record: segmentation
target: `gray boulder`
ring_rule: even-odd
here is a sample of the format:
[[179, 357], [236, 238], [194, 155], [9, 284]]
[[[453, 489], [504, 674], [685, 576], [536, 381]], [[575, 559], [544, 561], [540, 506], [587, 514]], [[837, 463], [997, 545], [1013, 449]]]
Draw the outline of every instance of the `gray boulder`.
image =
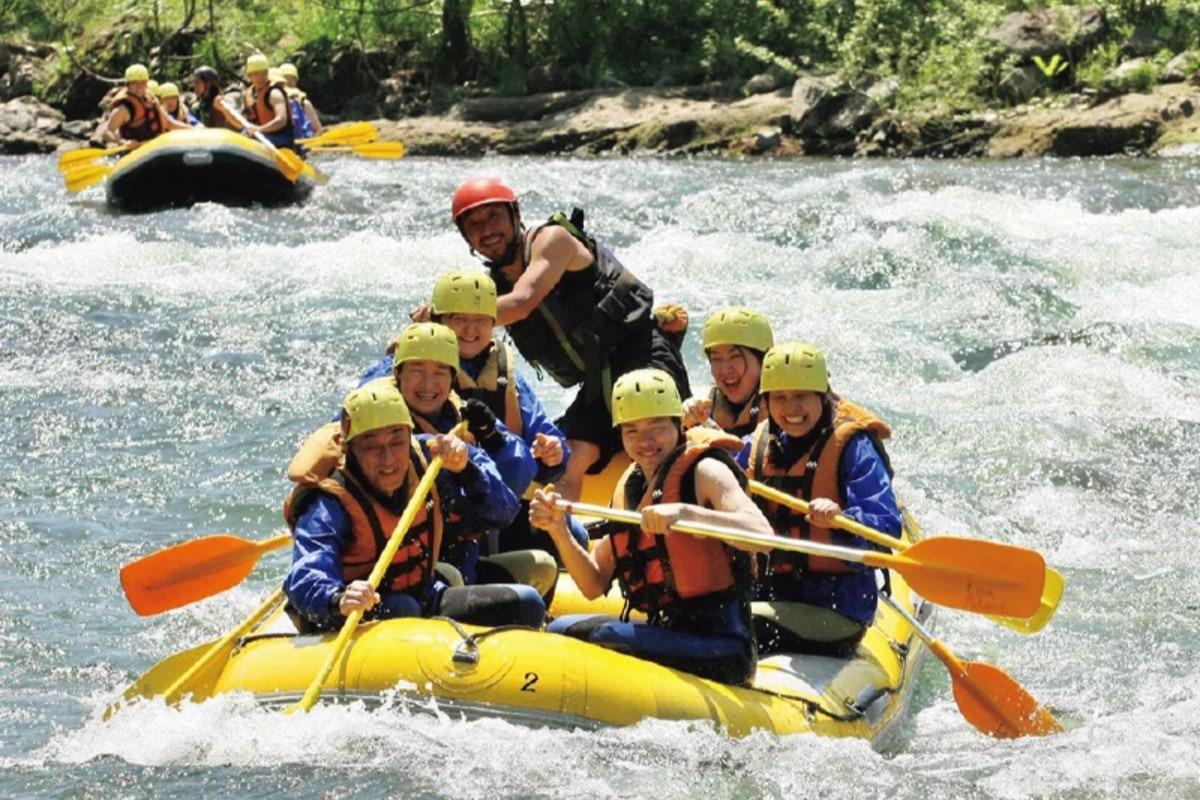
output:
[[743, 94], [747, 96], [768, 93], [774, 91], [778, 88], [778, 81], [774, 76], [769, 73], [761, 73], [754, 76], [747, 81], [742, 88]]
[[1176, 83], [1184, 81], [1195, 72], [1197, 67], [1200, 63], [1200, 55], [1193, 51], [1184, 51], [1173, 58], [1166, 65], [1160, 75], [1160, 81], [1164, 83]]
[[1102, 40], [1109, 30], [1105, 10], [1097, 6], [1062, 6], [1027, 12], [1018, 12], [1007, 15], [998, 27], [986, 35], [1004, 50], [1023, 59], [1031, 59], [1035, 55], [1044, 58], [1070, 50], [1077, 54]]
[[853, 88], [831, 76], [802, 76], [793, 84], [791, 111], [791, 132], [805, 141], [807, 153], [848, 154], [853, 152], [857, 134], [868, 127], [879, 112], [879, 105], [866, 94]]

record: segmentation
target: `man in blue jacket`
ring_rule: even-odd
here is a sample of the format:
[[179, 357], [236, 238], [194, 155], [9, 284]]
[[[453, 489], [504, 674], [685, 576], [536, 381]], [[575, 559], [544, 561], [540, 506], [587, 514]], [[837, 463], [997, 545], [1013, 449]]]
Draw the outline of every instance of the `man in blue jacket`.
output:
[[[442, 615], [482, 625], [517, 624], [540, 626], [546, 609], [536, 591], [527, 586], [498, 585], [449, 588], [435, 571], [444, 529], [449, 521], [482, 529], [508, 524], [519, 505], [485, 454], [452, 435], [413, 438], [413, 419], [402, 396], [391, 380], [379, 380], [350, 392], [343, 404], [340, 425], [343, 462], [329, 477], [301, 482], [288, 499], [285, 513], [295, 535], [293, 564], [284, 584], [292, 617], [302, 631], [335, 629], [355, 610], [365, 611], [368, 619]], [[434, 455], [443, 457], [443, 467], [377, 589], [366, 581]]]

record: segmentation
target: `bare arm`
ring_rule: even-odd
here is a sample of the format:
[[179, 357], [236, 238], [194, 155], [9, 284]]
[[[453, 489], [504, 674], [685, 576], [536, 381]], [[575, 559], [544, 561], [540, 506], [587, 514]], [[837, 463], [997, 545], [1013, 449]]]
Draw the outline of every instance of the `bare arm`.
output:
[[118, 130], [130, 120], [130, 113], [124, 105], [118, 105], [111, 113], [103, 131], [104, 140], [119, 144], [123, 143], [121, 138]]
[[[654, 533], [666, 533], [671, 524], [677, 521], [693, 522], [728, 527], [768, 535], [774, 534], [764, 515], [742, 489], [735, 476], [727, 465], [714, 459], [703, 459], [697, 466], [695, 472], [695, 485], [699, 505], [676, 503], [649, 506], [643, 509], [643, 530]], [[733, 544], [736, 548], [754, 551], [764, 551], [770, 548]]]
[[279, 90], [272, 90], [270, 94], [270, 103], [274, 116], [271, 121], [263, 125], [257, 126], [257, 130], [263, 133], [272, 133], [281, 129], [287, 125], [287, 103], [289, 102], [285, 94]]
[[323, 129], [323, 127], [321, 123], [316, 110], [311, 101], [306, 98], [304, 102], [304, 109], [306, 114], [311, 122], [314, 135], [320, 135]]
[[593, 599], [605, 595], [611, 582], [616, 567], [610, 538], [606, 537], [590, 552], [571, 536], [567, 527], [565, 513], [555, 505], [562, 497], [550, 486], [536, 490], [530, 509], [530, 521], [533, 526], [547, 531], [553, 540], [567, 570], [586, 599]]
[[504, 325], [519, 321], [528, 317], [556, 285], [566, 271], [581, 269], [591, 263], [592, 256], [585, 247], [564, 229], [558, 226], [549, 226], [535, 239], [531, 249], [530, 262], [515, 283], [512, 291], [498, 298], [497, 325]]

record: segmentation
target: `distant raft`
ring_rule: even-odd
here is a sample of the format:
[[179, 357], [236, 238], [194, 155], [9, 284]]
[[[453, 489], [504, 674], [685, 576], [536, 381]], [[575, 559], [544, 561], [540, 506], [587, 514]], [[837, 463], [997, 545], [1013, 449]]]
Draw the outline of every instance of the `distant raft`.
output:
[[110, 206], [123, 211], [143, 212], [210, 202], [233, 206], [263, 205], [276, 206], [291, 204], [303, 200], [312, 189], [311, 168], [305, 164], [305, 173], [294, 183], [281, 172], [276, 158], [267, 147], [238, 133], [222, 129], [195, 128], [190, 130], [174, 130], [159, 136], [123, 157], [115, 166], [107, 182], [107, 200]]

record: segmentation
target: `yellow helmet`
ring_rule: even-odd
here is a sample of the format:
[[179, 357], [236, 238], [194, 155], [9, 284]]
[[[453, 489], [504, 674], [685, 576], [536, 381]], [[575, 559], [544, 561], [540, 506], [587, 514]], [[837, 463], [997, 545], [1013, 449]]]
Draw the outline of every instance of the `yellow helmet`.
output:
[[281, 71], [275, 68], [268, 69], [268, 82], [272, 85], [285, 86], [286, 81]]
[[149, 72], [146, 66], [140, 63], [136, 63], [126, 68], [124, 79], [126, 83], [138, 81], [149, 81]]
[[342, 404], [343, 418], [349, 420], [349, 427], [344, 439], [347, 443], [358, 436], [379, 429], [399, 425], [413, 427], [413, 421], [409, 409], [400, 392], [391, 378], [381, 378], [372, 381], [349, 393]]
[[151, 78], [147, 83], [146, 91], [151, 94], [157, 96], [159, 95], [160, 87], [159, 83]]
[[621, 376], [614, 385], [612, 396], [612, 418], [614, 426], [647, 418], [662, 417], [682, 417], [682, 402], [673, 378], [663, 370], [651, 368], [632, 371]]
[[158, 88], [157, 94], [160, 99], [166, 99], [172, 97], [180, 97], [180, 91], [176, 83], [171, 82], [167, 82], [160, 85]]
[[299, 76], [297, 67], [292, 62], [284, 62], [279, 65], [278, 70], [285, 77], [290, 77], [298, 80]]
[[393, 369], [397, 374], [401, 365], [406, 361], [427, 360], [447, 365], [456, 371], [459, 366], [459, 352], [456, 334], [449, 327], [436, 323], [416, 323], [405, 329], [396, 340], [393, 358]]
[[822, 351], [814, 346], [806, 343], [791, 342], [779, 345], [770, 349], [764, 357], [760, 382], [760, 392], [765, 394], [775, 391], [810, 391], [823, 393], [829, 391], [829, 381], [825, 357]]
[[483, 272], [463, 270], [446, 273], [440, 277], [434, 287], [432, 301], [432, 313], [438, 315], [458, 313], [463, 314], [478, 314], [488, 316], [494, 320], [497, 316], [497, 290], [493, 279]]
[[747, 308], [737, 307], [720, 310], [706, 321], [703, 329], [702, 348], [706, 354], [710, 348], [721, 345], [727, 345], [744, 347], [762, 352], [769, 350], [774, 344], [773, 334], [769, 323], [765, 316], [758, 312]]
[[265, 71], [269, 70], [270, 66], [270, 61], [263, 53], [255, 53], [247, 58], [245, 68], [246, 74]]

